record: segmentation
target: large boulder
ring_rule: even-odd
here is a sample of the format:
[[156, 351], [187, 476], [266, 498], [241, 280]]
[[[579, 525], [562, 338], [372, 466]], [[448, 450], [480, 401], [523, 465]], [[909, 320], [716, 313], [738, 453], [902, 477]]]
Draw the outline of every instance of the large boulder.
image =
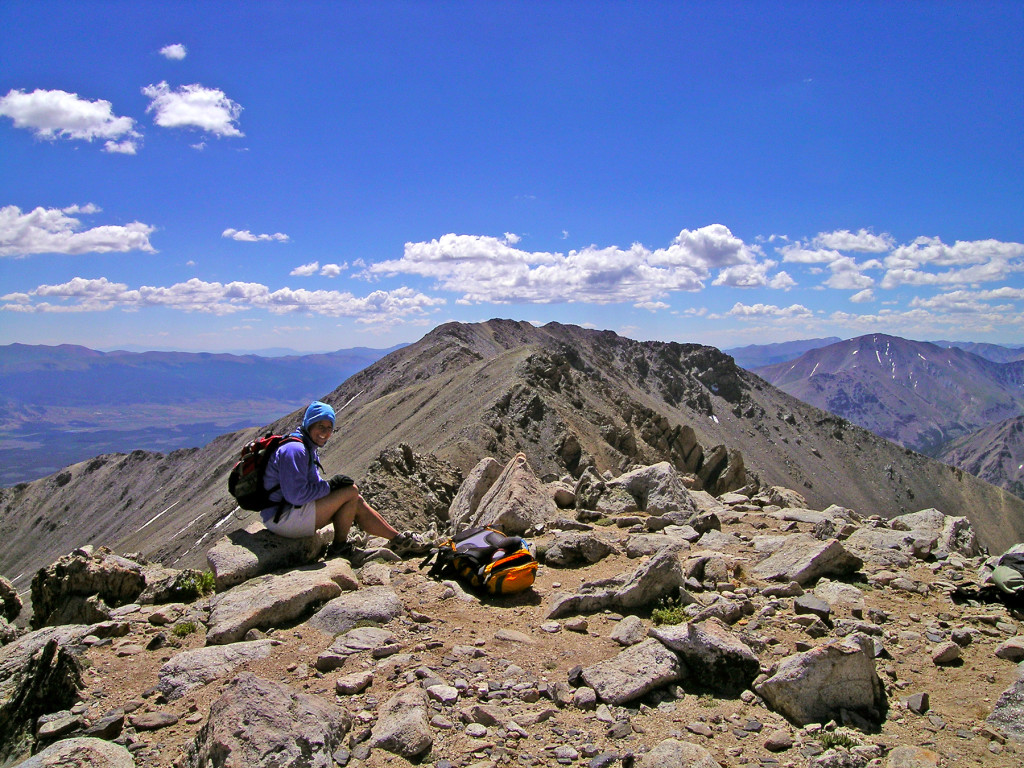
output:
[[869, 637], [858, 633], [841, 640], [834, 640], [805, 652], [789, 656], [781, 661], [775, 673], [755, 687], [756, 692], [775, 710], [798, 726], [835, 719], [842, 722], [844, 710], [854, 712], [872, 722], [881, 722], [887, 707], [885, 693], [875, 668], [874, 643]]
[[973, 528], [967, 517], [949, 516], [934, 508], [927, 509], [894, 517], [889, 524], [892, 529], [900, 531], [924, 531], [936, 538], [936, 553], [945, 555], [956, 553], [969, 557], [977, 556], [980, 552], [980, 546]]
[[723, 622], [715, 617], [702, 622], [652, 627], [649, 634], [679, 655], [685, 664], [690, 677], [706, 687], [730, 693], [738, 693], [747, 688], [760, 672], [760, 663], [753, 651]]
[[670, 738], [659, 743], [648, 752], [641, 755], [637, 764], [639, 768], [720, 768], [720, 765], [708, 751], [703, 747], [693, 743]]
[[136, 601], [146, 587], [145, 567], [140, 563], [115, 555], [106, 548], [93, 549], [86, 547], [60, 558], [49, 566], [38, 571], [32, 581], [31, 590], [33, 613], [31, 625], [35, 629], [48, 625], [94, 623], [107, 619], [111, 608]]
[[347, 592], [328, 602], [308, 621], [309, 625], [328, 635], [337, 635], [353, 629], [359, 622], [368, 621], [383, 625], [407, 612], [401, 600], [391, 588], [384, 586], [369, 586], [354, 592]]
[[631, 573], [608, 580], [583, 584], [576, 594], [557, 593], [548, 612], [548, 618], [556, 618], [575, 613], [593, 612], [606, 609], [629, 610], [651, 605], [664, 598], [679, 597], [684, 604], [694, 602], [694, 598], [681, 589], [684, 579], [683, 570], [675, 552], [666, 547]]
[[468, 527], [491, 526], [499, 529], [510, 535], [524, 535], [531, 527], [557, 518], [558, 511], [551, 494], [547, 491], [528, 463], [525, 455], [520, 453], [513, 458], [481, 500], [476, 513], [468, 522]]
[[1008, 737], [1018, 742], [1024, 742], [1024, 662], [1018, 665], [1018, 676], [1014, 683], [1003, 692], [997, 701], [992, 712], [987, 718], [987, 722], [1001, 729]]
[[377, 721], [371, 731], [370, 744], [407, 759], [412, 760], [427, 752], [433, 744], [433, 736], [429, 723], [427, 693], [420, 687], [409, 687], [387, 701], [381, 708]]
[[249, 768], [277, 768], [288, 765], [301, 765], [310, 768], [334, 768], [333, 754], [343, 745], [345, 735], [351, 726], [351, 716], [342, 708], [320, 698], [299, 692], [284, 684], [266, 680], [246, 672], [232, 680], [227, 689], [210, 707], [209, 716], [187, 751], [184, 764], [188, 768], [216, 768], [242, 766]]
[[573, 567], [594, 564], [610, 554], [614, 551], [614, 547], [594, 534], [574, 532], [566, 532], [557, 534], [547, 548], [544, 555], [544, 565], [559, 567]]
[[131, 752], [123, 746], [97, 738], [87, 737], [77, 737], [58, 741], [24, 761], [17, 764], [17, 768], [135, 768], [136, 764]]
[[610, 488], [622, 487], [635, 499], [640, 509], [651, 515], [658, 516], [668, 512], [682, 511], [689, 512], [696, 512], [696, 506], [679, 472], [668, 462], [661, 462], [650, 466], [639, 468], [623, 474], [607, 484]]

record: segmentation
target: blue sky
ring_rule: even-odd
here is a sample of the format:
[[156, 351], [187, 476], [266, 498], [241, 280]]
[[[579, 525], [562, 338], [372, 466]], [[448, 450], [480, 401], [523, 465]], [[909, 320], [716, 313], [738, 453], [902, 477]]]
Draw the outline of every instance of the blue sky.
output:
[[294, 3], [64, 2], [8, 0], [0, 4], [0, 342], [217, 351], [274, 348], [314, 351], [414, 341], [439, 323], [500, 317], [581, 324], [634, 337], [735, 346], [834, 335], [846, 338], [869, 333], [1024, 345], [1024, 4], [1017, 2], [719, 2], [454, 2]]

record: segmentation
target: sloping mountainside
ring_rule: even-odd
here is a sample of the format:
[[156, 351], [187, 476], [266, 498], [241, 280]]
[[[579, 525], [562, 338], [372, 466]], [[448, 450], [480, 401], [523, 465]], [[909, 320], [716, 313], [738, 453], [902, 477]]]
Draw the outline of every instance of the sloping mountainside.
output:
[[[339, 411], [336, 430], [322, 457], [328, 472], [343, 471], [362, 481], [382, 452], [403, 444], [467, 473], [480, 459], [491, 456], [504, 463], [522, 450], [539, 475], [578, 475], [588, 467], [618, 473], [631, 465], [668, 461], [698, 477], [705, 488], [720, 492], [746, 484], [781, 485], [799, 490], [815, 509], [838, 503], [865, 515], [892, 516], [931, 507], [970, 518], [984, 545], [999, 551], [1024, 538], [1024, 501], [967, 474], [897, 446], [772, 387], [716, 349], [696, 345], [632, 341], [614, 334], [552, 323], [538, 328], [527, 323], [496, 320], [474, 325], [450, 324], [436, 328], [416, 343], [396, 351], [352, 377], [325, 398]], [[94, 458], [35, 482], [3, 490], [0, 496], [0, 571], [22, 588], [35, 569], [86, 543], [109, 545], [178, 567], [205, 566], [205, 549], [212, 538], [254, 521], [237, 517], [226, 489], [226, 477], [241, 446], [264, 430], [252, 429], [221, 436], [204, 447], [162, 455], [142, 452]], [[301, 415], [297, 410], [269, 426], [276, 431], [292, 430]], [[381, 506], [382, 495], [370, 498], [389, 514], [411, 512]]]
[[11, 484], [50, 475], [62, 467], [104, 453], [142, 449], [165, 452], [180, 448], [202, 445], [224, 432], [263, 423], [335, 388], [339, 382], [392, 351], [358, 348], [327, 353], [269, 358], [255, 355], [159, 352], [101, 352], [74, 345], [46, 346], [11, 344], [0, 349], [0, 483]]
[[958, 467], [993, 484], [1006, 489], [1024, 499], [1024, 416], [1019, 416], [989, 426], [948, 444], [937, 457], [941, 461]]
[[836, 337], [813, 339], [757, 345], [751, 345], [723, 350], [733, 358], [738, 366], [751, 370], [795, 359], [808, 351], [833, 344], [841, 341]]
[[999, 364], [964, 351], [875, 333], [811, 351], [794, 361], [759, 369], [755, 372], [775, 386], [804, 401], [840, 416], [885, 438], [931, 456], [944, 444], [993, 423], [1024, 414], [1024, 362]]

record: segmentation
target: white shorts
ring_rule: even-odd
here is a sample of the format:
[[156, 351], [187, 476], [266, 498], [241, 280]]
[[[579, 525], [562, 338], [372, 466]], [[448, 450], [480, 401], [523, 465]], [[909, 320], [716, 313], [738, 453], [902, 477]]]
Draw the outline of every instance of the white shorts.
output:
[[316, 501], [313, 500], [300, 507], [296, 507], [283, 511], [278, 521], [274, 523], [272, 515], [269, 519], [264, 519], [264, 524], [267, 529], [276, 534], [288, 538], [301, 538], [314, 536], [316, 532]]

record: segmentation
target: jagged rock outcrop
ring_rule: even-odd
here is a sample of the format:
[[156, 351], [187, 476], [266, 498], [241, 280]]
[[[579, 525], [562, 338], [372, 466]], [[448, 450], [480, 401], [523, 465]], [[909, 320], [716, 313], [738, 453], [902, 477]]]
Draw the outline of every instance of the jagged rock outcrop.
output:
[[34, 739], [36, 719], [42, 715], [71, 707], [82, 684], [81, 640], [91, 628], [81, 625], [65, 625], [44, 628], [27, 634], [0, 649], [0, 765], [10, 765], [12, 760], [27, 755]]
[[432, 454], [417, 453], [407, 443], [399, 443], [396, 447], [384, 449], [368, 468], [364, 479], [358, 483], [363, 496], [399, 530], [414, 529], [422, 530], [431, 527], [441, 528], [447, 523], [449, 509], [463, 480], [462, 472], [450, 463]]

